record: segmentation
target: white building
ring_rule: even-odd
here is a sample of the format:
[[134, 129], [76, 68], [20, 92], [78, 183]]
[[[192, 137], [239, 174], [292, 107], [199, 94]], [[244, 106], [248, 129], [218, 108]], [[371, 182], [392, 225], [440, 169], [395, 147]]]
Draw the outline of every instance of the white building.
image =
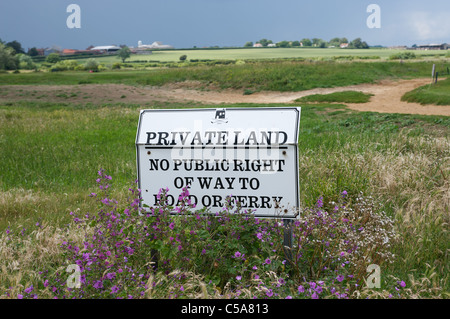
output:
[[95, 51], [114, 52], [120, 50], [120, 47], [111, 45], [109, 46], [96, 46], [90, 49], [90, 50]]
[[162, 42], [156, 41], [149, 45], [147, 44], [143, 44], [142, 41], [138, 41], [138, 49], [173, 49], [175, 48], [171, 45], [164, 45]]

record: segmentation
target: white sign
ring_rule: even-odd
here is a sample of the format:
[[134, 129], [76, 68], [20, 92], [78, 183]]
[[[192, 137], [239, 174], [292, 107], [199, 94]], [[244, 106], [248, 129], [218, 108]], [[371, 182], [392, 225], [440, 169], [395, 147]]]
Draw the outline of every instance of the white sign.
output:
[[273, 108], [190, 109], [164, 110], [141, 110], [136, 140], [138, 181], [142, 194], [143, 203], [151, 207], [158, 204], [157, 196], [161, 188], [169, 188], [168, 204], [175, 207], [183, 187], [188, 186], [191, 202], [195, 204], [197, 209], [208, 207], [212, 213], [222, 210], [226, 197], [230, 196], [233, 204], [239, 203], [244, 211], [250, 210], [258, 217], [295, 218], [299, 209], [298, 140], [301, 108], [289, 107]]

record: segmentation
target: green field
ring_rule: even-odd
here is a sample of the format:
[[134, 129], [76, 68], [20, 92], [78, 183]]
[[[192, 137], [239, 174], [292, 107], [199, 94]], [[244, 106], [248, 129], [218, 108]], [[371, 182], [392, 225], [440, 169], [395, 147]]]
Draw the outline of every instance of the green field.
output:
[[[141, 60], [167, 62], [178, 62], [181, 55], [186, 55], [188, 61], [192, 59], [200, 60], [204, 59], [215, 60], [226, 60], [271, 59], [302, 58], [317, 58], [321, 57], [325, 59], [335, 57], [378, 57], [381, 59], [388, 59], [391, 55], [406, 52], [401, 50], [379, 49], [346, 49], [328, 48], [324, 49], [312, 48], [243, 48], [241, 49], [228, 49], [204, 50], [200, 49], [192, 50], [175, 50], [153, 51], [151, 55], [132, 55], [127, 61]], [[430, 53], [429, 51], [414, 51], [415, 55], [426, 57], [444, 56], [446, 52], [442, 51], [438, 51]], [[116, 56], [97, 58], [102, 63], [113, 63], [119, 61]]]
[[[121, 221], [126, 214], [124, 208], [130, 206], [129, 189], [136, 177], [135, 137], [141, 105], [122, 103], [104, 105], [64, 103], [45, 101], [0, 101], [0, 296], [15, 298], [20, 294], [32, 298], [24, 289], [31, 286], [41, 299], [70, 294], [59, 281], [66, 265], [103, 250], [108, 265], [92, 264], [91, 280], [103, 280], [106, 289], [85, 286], [79, 296], [98, 298], [114, 298], [111, 289], [120, 289], [120, 296], [165, 298], [202, 297], [231, 298], [300, 297], [299, 284], [326, 282], [322, 296], [336, 298], [332, 291], [336, 287], [353, 298], [449, 298], [449, 261], [448, 256], [450, 127], [450, 117], [374, 113], [351, 111], [344, 104], [356, 97], [360, 102], [364, 95], [345, 92], [337, 95], [320, 96], [321, 104], [295, 104], [302, 107], [299, 144], [299, 164], [300, 194], [304, 217], [313, 225], [321, 225], [317, 211], [319, 197], [329, 217], [333, 217], [333, 210], [343, 212], [336, 220], [338, 227], [320, 228], [303, 237], [308, 227], [295, 233], [304, 240], [296, 248], [307, 261], [294, 267], [282, 263], [284, 251], [276, 234], [282, 231], [273, 224], [265, 230], [265, 222], [252, 223], [250, 218], [237, 214], [235, 225], [232, 218], [176, 218], [164, 215], [146, 220], [153, 227], [139, 228], [142, 221], [136, 216], [113, 232], [110, 222], [102, 224], [101, 218], [115, 212]], [[106, 71], [97, 73], [75, 72], [0, 74], [0, 85], [120, 83], [134, 85], [157, 85], [190, 80], [221, 88], [290, 91], [374, 82], [382, 79], [428, 77], [434, 62], [327, 62], [273, 61], [248, 63], [241, 65], [202, 66], [171, 69]], [[373, 260], [355, 259], [345, 267], [334, 261], [347, 255], [333, 239], [344, 235], [342, 230], [354, 231]], [[382, 266], [382, 288], [369, 291], [347, 277], [342, 283], [336, 273], [325, 272], [324, 265], [348, 269], [344, 273], [362, 279], [366, 276], [366, 263], [376, 263]], [[99, 169], [112, 176], [109, 198], [117, 198], [120, 207], [116, 210], [109, 204], [96, 202], [89, 194], [98, 192]], [[166, 263], [159, 265], [164, 271], [144, 274], [144, 284], [120, 274], [128, 266], [139, 274], [146, 271], [152, 248]], [[91, 242], [96, 245], [96, 234], [105, 241], [100, 245], [76, 251], [61, 244], [64, 239], [70, 241], [70, 246]], [[149, 102], [148, 108], [181, 108], [187, 105], [164, 101]], [[117, 233], [124, 234], [126, 246], [136, 245], [136, 251], [120, 251]], [[448, 79], [429, 90], [437, 95], [448, 91]], [[147, 229], [164, 229], [158, 239], [146, 239]], [[238, 104], [226, 107], [279, 107], [287, 105]], [[359, 214], [350, 228], [346, 221], [351, 208]], [[268, 230], [275, 237], [263, 243], [255, 239]], [[348, 209], [336, 206], [343, 198], [343, 191], [347, 192]], [[379, 244], [381, 234], [390, 235], [388, 245]], [[60, 290], [52, 292], [44, 280], [48, 280]], [[106, 257], [107, 251], [116, 253], [122, 259]], [[154, 290], [141, 288], [152, 282], [156, 283]], [[190, 103], [190, 107], [217, 107]], [[81, 222], [73, 219], [70, 212], [81, 218]], [[334, 248], [332, 260], [326, 254]], [[257, 273], [264, 281], [254, 281]], [[260, 283], [272, 289], [261, 290]], [[239, 259], [242, 252], [249, 260]], [[406, 287], [397, 290], [402, 281]], [[367, 204], [358, 206], [360, 199]]]
[[278, 61], [264, 62], [260, 61], [241, 65], [191, 66], [176, 68], [154, 68], [147, 70], [118, 70], [89, 73], [85, 71], [57, 72], [36, 72], [16, 74], [0, 74], [0, 85], [27, 84], [51, 84], [55, 85], [64, 84], [92, 84], [117, 83], [131, 85], [145, 85], [158, 86], [170, 83], [189, 81], [199, 82], [204, 86], [212, 85], [225, 88], [282, 91], [300, 91], [320, 87], [329, 87], [344, 86], [365, 83], [373, 83], [382, 79], [392, 79], [426, 77], [430, 75], [433, 63], [439, 70], [445, 69], [447, 65], [445, 61], [438, 63], [434, 61], [424, 62], [407, 62], [403, 63], [395, 62], [347, 62], [343, 63], [326, 61], [305, 62], [299, 61]]

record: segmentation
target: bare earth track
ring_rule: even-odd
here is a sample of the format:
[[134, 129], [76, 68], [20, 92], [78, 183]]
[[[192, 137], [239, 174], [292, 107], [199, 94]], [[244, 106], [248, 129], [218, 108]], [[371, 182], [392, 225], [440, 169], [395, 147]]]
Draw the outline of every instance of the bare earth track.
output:
[[400, 113], [450, 116], [450, 106], [422, 105], [415, 103], [409, 103], [401, 101], [401, 97], [406, 93], [420, 86], [430, 84], [430, 78], [407, 80], [384, 80], [374, 84], [363, 84], [343, 87], [327, 88], [320, 88], [298, 92], [281, 92], [263, 91], [254, 93], [250, 95], [244, 95], [242, 90], [200, 90], [201, 83], [182, 83], [167, 85], [162, 87], [136, 86], [130, 86], [118, 84], [54, 85], [12, 85], [0, 86], [0, 102], [17, 101], [21, 100], [32, 101], [66, 102], [75, 103], [116, 103], [121, 102], [139, 104], [145, 104], [152, 101], [171, 102], [193, 102], [205, 104], [259, 103], [263, 104], [278, 103], [292, 103], [298, 98], [313, 94], [325, 94], [351, 90], [374, 94], [369, 102], [362, 104], [346, 104], [350, 109], [360, 111], [369, 111], [385, 113]]

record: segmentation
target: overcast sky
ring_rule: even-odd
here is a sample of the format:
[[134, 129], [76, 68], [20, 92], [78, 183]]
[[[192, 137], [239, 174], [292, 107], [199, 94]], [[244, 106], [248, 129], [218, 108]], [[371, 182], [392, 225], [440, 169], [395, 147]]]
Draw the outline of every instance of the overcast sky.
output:
[[[8, 42], [14, 40], [19, 41], [25, 50], [31, 47], [46, 47], [57, 45], [63, 48], [84, 49], [91, 45], [121, 45], [136, 46], [140, 39], [145, 45], [157, 41], [180, 48], [186, 48], [210, 46], [242, 46], [248, 41], [255, 42], [263, 38], [278, 42], [284, 40], [300, 40], [304, 38], [321, 38], [327, 41], [335, 37], [346, 37], [350, 40], [360, 37], [370, 45], [405, 45], [437, 43], [450, 43], [450, 0], [444, 0], [313, 0], [122, 0], [0, 0], [0, 39]], [[81, 10], [81, 28], [68, 29], [66, 21], [70, 14], [65, 11], [69, 4], [78, 4]], [[368, 28], [367, 19], [371, 13], [367, 13], [367, 7], [371, 4], [377, 4], [381, 10], [381, 28]]]

